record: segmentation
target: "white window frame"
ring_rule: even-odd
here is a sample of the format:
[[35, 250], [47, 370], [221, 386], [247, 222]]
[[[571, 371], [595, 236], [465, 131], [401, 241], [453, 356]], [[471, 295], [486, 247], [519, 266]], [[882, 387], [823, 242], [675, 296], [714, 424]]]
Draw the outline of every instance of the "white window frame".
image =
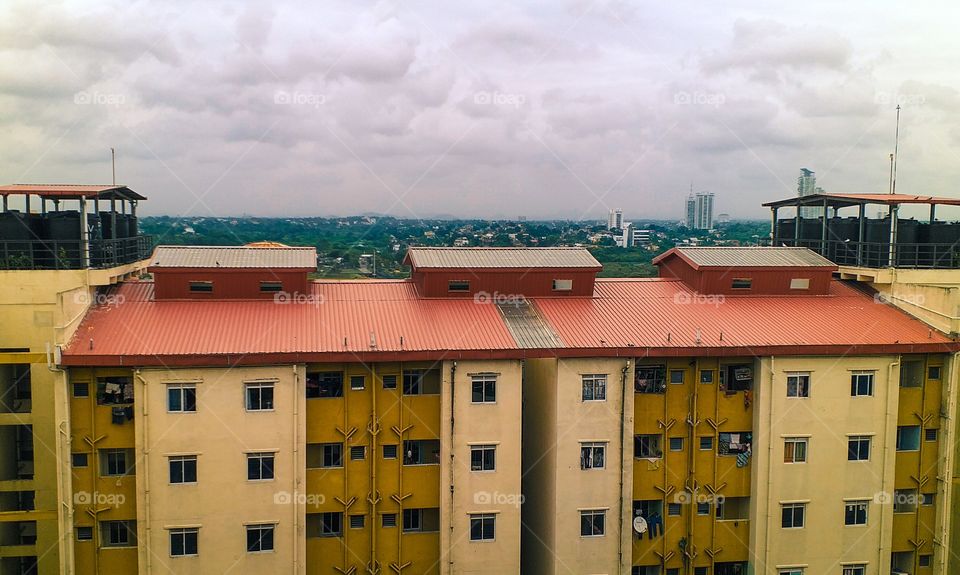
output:
[[[471, 542], [491, 542], [496, 540], [496, 513], [471, 513], [469, 516], [469, 522], [470, 532], [469, 536]], [[475, 520], [481, 522], [480, 528], [481, 534], [481, 538], [474, 538], [473, 533], [473, 529]], [[492, 537], [486, 537], [485, 529], [484, 526], [487, 521], [492, 525]]]
[[[197, 484], [199, 477], [198, 459], [197, 455], [179, 455], [175, 456], [168, 456], [168, 480], [171, 485], [184, 485]], [[181, 467], [180, 475], [185, 476], [185, 462], [193, 461], [195, 478], [193, 481], [183, 481], [175, 482], [172, 477], [174, 465], [179, 463]]]
[[[581, 521], [580, 538], [589, 538], [604, 537], [606, 534], [606, 509], [587, 509], [583, 510], [580, 510], [580, 519]], [[586, 518], [594, 518], [599, 517], [601, 518], [601, 523], [599, 533], [595, 531], [596, 526], [591, 520], [591, 533], [587, 534], [584, 534], [583, 529], [583, 520]]]
[[[172, 383], [167, 384], [166, 393], [167, 413], [180, 413], [185, 414], [197, 412], [197, 388], [196, 384], [188, 383]], [[170, 391], [177, 390], [180, 397], [180, 409], [172, 409], [170, 401]], [[186, 390], [192, 390], [193, 394], [193, 410], [186, 409], [187, 402], [185, 400]]]
[[[485, 373], [483, 374], [475, 374], [471, 375], [471, 403], [476, 405], [497, 404], [497, 382], [498, 378], [496, 374]], [[480, 385], [480, 401], [475, 401], [473, 395], [474, 387]], [[487, 393], [487, 384], [493, 384], [493, 394], [492, 398], [488, 398]]]
[[[192, 557], [199, 556], [199, 528], [193, 527], [186, 528], [170, 528], [168, 532], [169, 556], [174, 558], [179, 557]], [[182, 547], [186, 551], [186, 535], [195, 535], [197, 540], [197, 553], [174, 553], [174, 537], [178, 536], [183, 538]]]
[[[869, 371], [856, 371], [851, 373], [851, 397], [871, 397], [874, 395], [875, 383], [875, 372]], [[869, 392], [865, 394], [860, 392], [861, 378], [866, 378]]]
[[[245, 526], [245, 533], [248, 537], [251, 531], [260, 531], [261, 533], [260, 539], [261, 543], [261, 548], [254, 550], [250, 550], [249, 546], [245, 540], [245, 549], [248, 554], [271, 553], [275, 551], [276, 547], [276, 524], [270, 523], [266, 523], [264, 524], [249, 524]], [[269, 549], [262, 548], [262, 533], [266, 531], [271, 532], [273, 536], [271, 541], [271, 545]]]
[[[809, 450], [809, 438], [805, 437], [786, 437], [784, 440], [784, 464], [803, 464], [807, 462]], [[791, 461], [786, 461], [786, 454], [787, 446], [792, 444]], [[803, 458], [799, 460], [797, 458], [797, 445], [802, 445]]]
[[[605, 469], [607, 460], [606, 455], [606, 451], [608, 442], [598, 441], [580, 442], [580, 470], [588, 470]], [[595, 461], [597, 452], [600, 454], [601, 464], [596, 466], [593, 462]]]
[[[844, 525], [850, 527], [854, 527], [867, 526], [869, 519], [869, 500], [863, 499], [865, 500], [850, 500], [844, 501]], [[854, 506], [858, 508], [853, 512], [856, 513], [861, 509], [863, 513], [863, 521], [861, 522], [847, 523], [847, 513], [849, 508]], [[854, 519], [857, 519], [856, 514]]]
[[[788, 372], [786, 379], [787, 384], [786, 391], [786, 397], [796, 399], [805, 399], [810, 397], [810, 388], [811, 376], [810, 372]], [[793, 393], [791, 393], [791, 385], [793, 385]], [[805, 392], [801, 394], [801, 389]]]
[[[868, 435], [850, 435], [848, 438], [848, 461], [853, 462], [859, 462], [870, 461], [872, 454], [872, 436]], [[861, 443], [865, 441], [867, 446], [867, 457], [865, 458], [849, 459], [850, 445], [854, 441]], [[858, 447], [858, 456], [860, 451]]]
[[[275, 382], [246, 382], [244, 385], [244, 403], [247, 412], [270, 412], [275, 411], [276, 403]], [[262, 407], [253, 407], [250, 393], [254, 389], [259, 390], [270, 389], [271, 407], [267, 408], [263, 408], [263, 398], [262, 391], [258, 395], [259, 405]]]
[[[582, 402], [602, 402], [606, 401], [607, 382], [607, 374], [581, 374], [581, 398]], [[590, 390], [590, 399], [586, 398], [588, 389]], [[603, 397], [598, 397], [599, 394]]]
[[[246, 461], [247, 465], [246, 469], [247, 481], [254, 482], [261, 482], [274, 481], [276, 478], [276, 452], [246, 452]], [[272, 460], [273, 464], [271, 467], [272, 471], [272, 477], [266, 478], [263, 477], [263, 467], [262, 460], [258, 466], [260, 478], [250, 478], [249, 473], [249, 465], [251, 459], [268, 459]]]
[[[482, 444], [480, 445], [470, 445], [470, 456], [471, 454], [470, 464], [471, 472], [491, 472], [496, 471], [496, 444]], [[493, 452], [493, 467], [489, 469], [483, 468], [486, 464], [485, 452]], [[474, 468], [474, 454], [478, 453], [480, 454], [480, 468], [478, 469]]]
[[[807, 503], [803, 502], [792, 502], [788, 503], [781, 503], [781, 529], [802, 529], [806, 527], [807, 507]], [[791, 526], [783, 526], [782, 514], [787, 508], [794, 510], [791, 520]], [[800, 525], [796, 525], [796, 516], [795, 512], [797, 508], [802, 510], [802, 520]]]

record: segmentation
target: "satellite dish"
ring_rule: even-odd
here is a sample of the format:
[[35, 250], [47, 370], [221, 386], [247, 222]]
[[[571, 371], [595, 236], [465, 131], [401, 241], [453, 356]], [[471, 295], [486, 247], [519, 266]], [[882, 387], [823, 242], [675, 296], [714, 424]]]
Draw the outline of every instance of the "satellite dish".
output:
[[641, 535], [646, 532], [648, 527], [647, 522], [644, 517], [640, 516], [636, 516], [633, 521], [633, 528], [636, 533]]

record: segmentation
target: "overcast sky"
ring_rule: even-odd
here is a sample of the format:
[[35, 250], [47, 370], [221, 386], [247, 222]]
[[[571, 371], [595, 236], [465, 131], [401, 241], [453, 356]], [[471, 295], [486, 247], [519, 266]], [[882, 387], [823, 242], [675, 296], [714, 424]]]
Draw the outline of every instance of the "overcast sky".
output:
[[960, 10], [955, 2], [670, 2], [551, 0], [540, 2], [210, 2], [33, 2], [6, 0], [0, 6], [0, 180], [4, 183], [110, 183], [109, 146], [118, 148], [118, 181], [149, 197], [140, 213], [182, 215], [341, 215], [374, 212], [406, 217], [604, 218], [608, 208], [623, 207], [626, 218], [680, 218], [688, 188], [715, 192], [717, 210], [738, 217], [768, 217], [759, 203], [794, 195], [800, 167], [811, 168], [827, 192], [886, 192], [897, 102], [902, 105], [898, 192], [956, 196], [960, 165], [960, 40], [955, 29]]

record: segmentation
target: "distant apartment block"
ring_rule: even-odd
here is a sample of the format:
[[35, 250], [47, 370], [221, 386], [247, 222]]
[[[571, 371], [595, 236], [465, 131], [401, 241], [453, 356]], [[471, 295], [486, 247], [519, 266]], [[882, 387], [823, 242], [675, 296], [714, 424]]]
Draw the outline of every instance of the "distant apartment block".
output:
[[689, 229], [706, 230], [714, 229], [714, 194], [707, 192], [698, 192], [695, 194], [691, 193], [687, 198], [685, 212], [686, 216], [685, 220], [685, 224]]
[[624, 225], [623, 217], [623, 213], [621, 209], [611, 209], [608, 214], [607, 229], [610, 230], [621, 230]]

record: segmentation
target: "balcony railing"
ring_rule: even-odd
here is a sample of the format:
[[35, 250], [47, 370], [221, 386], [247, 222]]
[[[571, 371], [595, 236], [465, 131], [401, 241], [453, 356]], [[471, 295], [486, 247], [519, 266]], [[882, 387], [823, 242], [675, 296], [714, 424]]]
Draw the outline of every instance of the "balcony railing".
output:
[[838, 265], [874, 268], [894, 267], [901, 268], [960, 269], [960, 245], [953, 243], [898, 243], [891, 249], [890, 243], [880, 242], [868, 242], [782, 238], [774, 239], [773, 245], [784, 245], [794, 247], [806, 247], [824, 256]]
[[94, 268], [101, 269], [132, 263], [149, 257], [153, 244], [152, 236], [141, 235], [133, 237], [115, 239], [93, 240], [89, 243], [89, 261], [85, 267], [83, 260], [83, 243], [79, 240], [0, 240], [0, 270], [46, 270]]

